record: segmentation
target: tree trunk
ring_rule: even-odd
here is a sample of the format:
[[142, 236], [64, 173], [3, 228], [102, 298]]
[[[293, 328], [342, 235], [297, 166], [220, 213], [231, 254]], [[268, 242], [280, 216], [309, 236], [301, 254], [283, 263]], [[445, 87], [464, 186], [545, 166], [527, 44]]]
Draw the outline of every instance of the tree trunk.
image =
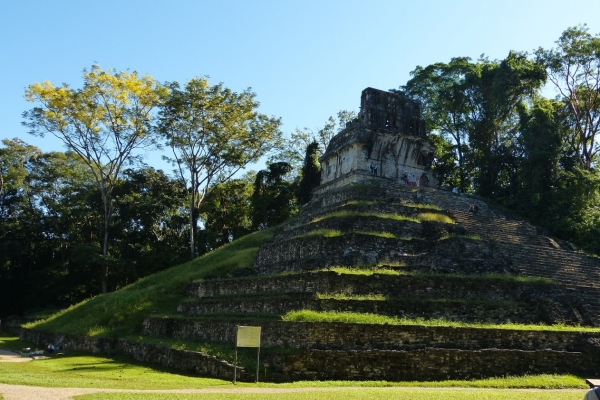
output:
[[195, 194], [193, 188], [190, 200], [189, 209], [190, 236], [190, 245], [191, 259], [194, 259], [195, 255], [195, 250], [194, 252], [195, 244], [195, 227], [194, 210]]
[[103, 230], [102, 259], [102, 263], [100, 271], [101, 289], [102, 294], [107, 294], [107, 283], [109, 268], [109, 262], [107, 257], [108, 251], [109, 228], [111, 209], [110, 198], [109, 194], [103, 193], [104, 201], [105, 212], [104, 217]]

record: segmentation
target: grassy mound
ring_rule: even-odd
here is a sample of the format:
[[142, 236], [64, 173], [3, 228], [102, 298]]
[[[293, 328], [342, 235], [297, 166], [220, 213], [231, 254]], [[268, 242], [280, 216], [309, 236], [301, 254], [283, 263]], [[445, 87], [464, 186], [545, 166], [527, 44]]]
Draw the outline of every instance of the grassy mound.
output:
[[57, 313], [44, 320], [29, 323], [24, 327], [38, 329], [46, 331], [89, 336], [128, 336], [140, 332], [143, 319], [150, 315], [172, 314], [184, 297], [187, 283], [210, 276], [226, 276], [235, 270], [252, 268], [259, 246], [273, 236], [274, 228], [248, 235], [192, 261], [146, 277], [124, 288], [112, 293], [96, 296]]

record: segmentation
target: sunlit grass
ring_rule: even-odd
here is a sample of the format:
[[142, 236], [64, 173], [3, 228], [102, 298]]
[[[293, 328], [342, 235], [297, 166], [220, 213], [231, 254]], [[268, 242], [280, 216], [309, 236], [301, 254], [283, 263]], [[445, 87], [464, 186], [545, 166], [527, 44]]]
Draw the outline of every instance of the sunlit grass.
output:
[[367, 231], [354, 231], [352, 232], [356, 234], [363, 235], [373, 236], [391, 239], [398, 239], [398, 238], [395, 234], [388, 232]]
[[351, 200], [342, 205], [342, 207], [346, 206], [355, 205], [366, 206], [370, 206], [376, 203], [375, 201], [361, 200]]
[[563, 325], [564, 324], [548, 325], [524, 324], [508, 323], [500, 324], [453, 321], [442, 318], [427, 319], [423, 318], [414, 318], [394, 317], [376, 314], [366, 313], [326, 311], [300, 310], [296, 311], [290, 311], [281, 317], [285, 321], [322, 322], [338, 322], [364, 324], [414, 325], [437, 327], [456, 327], [490, 329], [502, 329], [536, 331], [566, 331], [589, 332], [600, 332], [600, 328]]
[[398, 400], [427, 400], [440, 398], [446, 400], [514, 400], [517, 395], [519, 400], [580, 400], [584, 393], [583, 391], [571, 392], [521, 392], [517, 393], [506, 391], [461, 390], [409, 389], [381, 388], [361, 388], [339, 389], [332, 387], [329, 389], [325, 388], [308, 391], [296, 391], [271, 393], [267, 392], [255, 393], [227, 393], [175, 394], [117, 393], [106, 393], [90, 394], [76, 397], [80, 400], [149, 400], [153, 399], [176, 400], [194, 400], [198, 399], [217, 400], [247, 399], [252, 400], [271, 399], [294, 400], [336, 400], [340, 399], [357, 400], [367, 399]]
[[436, 213], [421, 213], [417, 215], [417, 217], [420, 221], [429, 221], [445, 223], [451, 224], [455, 223], [453, 219], [444, 214]]
[[368, 267], [349, 267], [335, 266], [313, 272], [330, 271], [335, 272], [340, 275], [359, 275], [370, 276], [375, 274], [388, 275], [399, 275], [399, 272], [395, 270], [387, 268], [380, 268], [376, 266]]
[[482, 239], [480, 236], [476, 235], [463, 235], [454, 234], [446, 236], [445, 236], [439, 239], [440, 241], [442, 240], [446, 240], [456, 238], [461, 238], [465, 239], [481, 241]]
[[408, 207], [422, 209], [426, 209], [440, 211], [442, 210], [442, 208], [435, 205], [430, 204], [414, 203], [405, 203], [401, 206]]
[[[450, 273], [441, 275], [448, 278], [482, 279], [482, 281], [487, 280], [499, 280], [523, 283], [551, 284], [555, 284], [553, 280], [545, 277], [525, 276], [521, 276], [515, 275], [494, 273], [478, 274], [462, 274]], [[428, 277], [439, 277], [440, 275], [441, 274], [429, 272], [413, 271], [415, 272], [407, 272], [404, 274], [410, 275]]]
[[419, 219], [407, 216], [396, 214], [374, 213], [366, 212], [344, 211], [339, 211], [314, 218], [311, 222], [313, 223], [332, 218], [364, 217], [372, 217], [384, 219], [389, 219], [397, 221], [407, 221], [411, 222], [418, 223], [421, 221]]
[[317, 236], [324, 237], [329, 237], [327, 238], [343, 236], [345, 234], [339, 230], [329, 229], [320, 229], [318, 230], [314, 230], [301, 235], [298, 235], [297, 238], [308, 237], [313, 237]]
[[363, 294], [359, 295], [355, 294], [339, 293], [316, 293], [315, 297], [320, 300], [347, 300], [370, 301], [384, 301], [389, 300], [387, 296], [380, 294]]

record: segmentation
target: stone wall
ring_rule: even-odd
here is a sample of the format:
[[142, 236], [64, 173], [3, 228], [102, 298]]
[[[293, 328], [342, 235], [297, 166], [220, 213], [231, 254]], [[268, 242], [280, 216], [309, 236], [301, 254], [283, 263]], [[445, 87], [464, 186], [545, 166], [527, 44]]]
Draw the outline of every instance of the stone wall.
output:
[[[344, 146], [333, 151], [329, 151], [321, 159], [321, 180], [322, 186], [343, 178], [336, 186], [343, 186], [349, 183], [347, 177], [353, 170], [364, 175], [356, 175], [357, 181], [369, 181], [370, 176], [391, 180], [396, 183], [400, 183], [404, 171], [410, 176], [412, 181], [418, 180], [424, 184], [435, 185], [436, 181], [434, 176], [426, 165], [420, 165], [421, 160], [433, 151], [432, 146], [426, 140], [412, 136], [399, 134], [395, 135], [370, 131], [366, 133], [344, 132], [339, 135], [350, 136]], [[352, 135], [358, 136], [352, 141]], [[323, 191], [324, 186], [316, 190]], [[328, 190], [333, 187], [327, 186]], [[369, 138], [364, 140], [363, 136]], [[357, 126], [358, 130], [363, 129]]]
[[308, 295], [276, 295], [259, 298], [247, 297], [243, 299], [229, 298], [209, 298], [198, 301], [189, 301], [180, 303], [177, 312], [196, 315], [216, 313], [249, 313], [281, 315], [293, 310], [304, 310], [369, 313], [398, 317], [417, 318], [443, 318], [454, 321], [497, 323], [510, 321], [518, 323], [534, 323], [545, 322], [540, 309], [537, 304], [518, 303], [482, 302], [467, 302], [459, 300], [435, 301], [391, 300], [382, 301], [374, 300], [350, 300], [316, 299]]
[[268, 277], [206, 281], [190, 283], [187, 290], [187, 296], [197, 298], [221, 296], [246, 295], [254, 295], [263, 293], [314, 293], [381, 294], [386, 296], [412, 298], [453, 298], [499, 300], [523, 300], [536, 293], [557, 292], [561, 290], [560, 286], [542, 283], [527, 283], [510, 280], [496, 279], [488, 279], [481, 277], [430, 275], [392, 275], [376, 274], [368, 276], [363, 275], [341, 274], [331, 271], [295, 274]]
[[401, 240], [349, 232], [341, 236], [325, 238], [318, 236], [301, 237], [288, 240], [271, 242], [261, 246], [254, 264], [260, 274], [270, 274], [282, 272], [313, 270], [331, 266], [345, 266], [372, 265], [389, 262], [398, 262], [413, 266], [427, 265], [432, 270], [453, 273], [512, 273], [510, 255], [495, 249], [494, 242], [459, 237], [441, 241], [409, 240]]
[[461, 349], [477, 350], [488, 349], [513, 349], [528, 350], [549, 349], [563, 351], [586, 351], [590, 349], [590, 343], [600, 340], [600, 331], [596, 333], [560, 331], [462, 328], [458, 327], [434, 327], [403, 325], [272, 321], [263, 321], [259, 322], [241, 319], [235, 322], [202, 320], [187, 318], [170, 318], [148, 317], [143, 324], [143, 334], [151, 336], [201, 340], [226, 343], [234, 343], [236, 325], [262, 326], [261, 344], [265, 347], [280, 347], [306, 349], [339, 349], [366, 350], [373, 349], [412, 350], [430, 348]]
[[[512, 375], [550, 373], [565, 373], [591, 376], [600, 374], [600, 365], [596, 346], [583, 344], [584, 353], [549, 350], [531, 351], [508, 349], [459, 350], [455, 349], [427, 348], [409, 351], [401, 350], [303, 350], [286, 354], [266, 348], [260, 360], [270, 363], [272, 368], [266, 377], [261, 374], [261, 380], [274, 381], [285, 381], [317, 379], [364, 380], [420, 380], [465, 379]], [[57, 344], [61, 349], [71, 351], [117, 351], [138, 360], [197, 374], [230, 380], [232, 376], [233, 366], [227, 362], [196, 352], [174, 349], [122, 339], [94, 338], [48, 333], [23, 328], [20, 340], [35, 342], [42, 347], [47, 341]], [[598, 338], [585, 338], [585, 334], [543, 333], [548, 340], [557, 344], [562, 340], [565, 347], [575, 346], [583, 340], [598, 343]], [[323, 334], [329, 331], [333, 338], [348, 330], [334, 324], [322, 324]], [[516, 332], [498, 332], [497, 341], [511, 340], [524, 342]], [[362, 334], [372, 340], [384, 335], [366, 331], [364, 325], [354, 333], [359, 341]], [[242, 373], [240, 368], [239, 381], [254, 381], [254, 374]], [[299, 324], [289, 324], [288, 336], [298, 331]], [[430, 338], [434, 340], [445, 333], [433, 330]], [[438, 328], [460, 331], [465, 331], [459, 328]], [[419, 327], [412, 327], [416, 338]], [[472, 336], [473, 343], [478, 343], [477, 336]], [[263, 324], [264, 332], [268, 331], [268, 324]], [[290, 337], [283, 337], [283, 341], [290, 341]], [[388, 330], [394, 327], [384, 326], [383, 329]], [[411, 335], [405, 338], [410, 343]], [[148, 325], [155, 324], [148, 319]], [[226, 329], [231, 334], [231, 326]]]
[[[62, 351], [78, 351], [94, 353], [113, 353], [117, 352], [139, 361], [171, 368], [200, 375], [230, 380], [233, 380], [233, 365], [209, 355], [198, 352], [174, 349], [152, 344], [123, 339], [99, 337], [91, 337], [45, 332], [22, 328], [20, 334], [20, 340], [32, 342], [43, 348], [46, 343], [53, 343]], [[254, 376], [243, 372], [243, 368], [238, 367], [238, 380], [243, 381], [254, 381]]]
[[532, 374], [571, 374], [593, 376], [600, 372], [599, 364], [582, 353], [568, 353], [549, 350], [534, 351], [510, 350], [484, 350], [472, 351], [437, 349], [425, 349], [408, 352], [404, 351], [383, 351], [377, 350], [365, 352], [351, 351], [313, 350], [304, 353], [281, 356], [284, 372], [294, 380], [379, 380], [396, 381], [419, 380], [474, 379], [497, 376]]

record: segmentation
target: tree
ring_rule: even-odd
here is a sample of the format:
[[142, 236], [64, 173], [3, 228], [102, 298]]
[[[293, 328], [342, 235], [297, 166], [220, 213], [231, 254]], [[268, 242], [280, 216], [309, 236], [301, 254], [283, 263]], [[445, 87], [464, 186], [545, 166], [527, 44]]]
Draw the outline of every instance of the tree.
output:
[[276, 154], [268, 160], [272, 163], [284, 160], [292, 167], [290, 172], [293, 176], [301, 169], [305, 155], [303, 150], [313, 142], [318, 142], [317, 153], [317, 158], [323, 155], [332, 137], [345, 128], [346, 124], [356, 118], [356, 114], [354, 111], [342, 110], [337, 113], [337, 120], [332, 116], [329, 117], [323, 128], [318, 129], [316, 133], [312, 130], [308, 128], [298, 129], [291, 133], [290, 138], [282, 140], [281, 146]]
[[189, 204], [190, 250], [192, 259], [196, 256], [195, 236], [197, 231], [198, 209], [211, 186], [217, 182], [225, 182], [250, 163], [254, 162], [274, 148], [280, 136], [280, 119], [271, 118], [257, 112], [259, 104], [255, 99], [255, 94], [248, 89], [238, 94], [225, 87], [220, 83], [211, 87], [206, 78], [191, 79], [182, 90], [177, 82], [170, 84], [171, 94], [161, 108], [159, 128], [173, 151], [174, 163], [178, 166], [181, 177], [189, 186], [190, 196]]
[[[511, 188], [517, 177], [519, 111], [534, 95], [545, 80], [546, 76], [543, 65], [528, 59], [525, 53], [510, 52], [504, 60], [493, 62], [484, 57], [474, 63], [468, 58], [453, 58], [449, 64], [437, 63], [424, 68], [418, 67], [412, 73], [413, 77], [402, 89], [409, 95], [415, 97], [424, 104], [425, 116], [429, 129], [440, 134], [451, 143], [454, 159], [445, 157], [442, 176], [465, 191], [474, 190], [487, 197], [500, 197]], [[444, 152], [444, 156], [452, 153]]]
[[451, 151], [444, 154], [454, 156], [453, 160], [445, 159], [444, 165], [447, 170], [444, 176], [453, 187], [457, 187], [463, 192], [469, 191], [471, 186], [470, 175], [471, 171], [466, 161], [466, 153], [468, 153], [469, 135], [472, 129], [472, 104], [467, 96], [465, 79], [469, 74], [473, 73], [476, 67], [468, 57], [451, 58], [450, 63], [435, 63], [424, 68], [419, 66], [411, 72], [412, 78], [401, 88], [407, 95], [420, 101], [423, 106], [424, 115], [429, 132], [438, 132], [445, 140], [444, 147]]
[[[133, 160], [132, 152], [136, 149], [154, 144], [154, 140], [149, 128], [153, 110], [166, 90], [149, 76], [140, 76], [135, 72], [118, 72], [111, 69], [104, 71], [95, 64], [90, 71], [84, 70], [83, 77], [83, 88], [75, 90], [65, 84], [56, 87], [48, 81], [32, 84], [25, 91], [25, 99], [40, 105], [22, 114], [25, 120], [23, 124], [30, 129], [30, 133], [42, 137], [49, 132], [61, 140], [67, 148], [80, 156], [92, 173], [101, 195], [104, 209], [102, 243], [102, 255], [105, 259], [108, 255], [110, 219], [113, 211], [112, 192], [123, 165]], [[106, 293], [109, 265], [105, 261], [101, 269], [101, 293]]]
[[118, 267], [114, 271], [116, 285], [123, 286], [150, 274], [185, 261], [187, 257], [187, 230], [186, 215], [180, 211], [185, 208], [187, 200], [187, 190], [181, 179], [173, 179], [160, 170], [149, 167], [138, 169], [125, 169], [115, 189], [115, 215], [113, 221], [115, 229], [112, 254], [119, 258]]
[[200, 209], [205, 229], [213, 233], [215, 239], [213, 243], [207, 243], [207, 247], [212, 248], [220, 245], [229, 243], [233, 240], [245, 235], [251, 231], [250, 208], [250, 202], [253, 187], [252, 182], [247, 177], [244, 179], [233, 179], [226, 182], [219, 183], [211, 187]]
[[321, 180], [321, 172], [320, 165], [318, 161], [318, 152], [319, 144], [315, 141], [314, 141], [308, 145], [306, 149], [306, 153], [301, 173], [301, 178], [298, 186], [297, 195], [300, 204], [306, 204], [312, 197], [312, 190], [319, 185]]
[[536, 51], [537, 58], [547, 66], [549, 79], [555, 86], [563, 100], [568, 106], [571, 113], [571, 123], [574, 134], [569, 143], [571, 147], [578, 155], [580, 168], [591, 170], [595, 163], [599, 150], [596, 142], [597, 136], [600, 131], [600, 34], [591, 35], [585, 24], [577, 27], [571, 27], [564, 31], [556, 43], [558, 48], [547, 50], [540, 48]]
[[518, 211], [528, 216], [531, 221], [537, 224], [546, 225], [548, 217], [548, 210], [556, 201], [556, 188], [561, 186], [558, 177], [561, 169], [559, 164], [563, 151], [563, 139], [566, 133], [564, 105], [560, 102], [537, 97], [533, 102], [530, 110], [524, 109], [520, 111], [520, 143], [523, 150], [523, 159], [520, 166], [518, 184], [518, 194], [516, 204], [513, 205]]
[[290, 164], [284, 162], [270, 163], [268, 169], [259, 171], [256, 175], [254, 185], [254, 189], [251, 200], [252, 220], [253, 228], [258, 230], [267, 228], [278, 224], [284, 221], [293, 215], [296, 211], [295, 196], [295, 185], [289, 182], [284, 179], [285, 175], [291, 170]]
[[519, 154], [518, 138], [519, 110], [536, 95], [546, 78], [546, 73], [543, 64], [528, 59], [527, 54], [512, 52], [502, 61], [490, 61], [486, 59], [480, 59], [474, 72], [467, 75], [465, 84], [467, 93], [472, 109], [472, 127], [469, 138], [473, 161], [477, 164], [474, 176], [474, 184], [478, 194], [488, 197], [500, 198], [510, 196], [517, 178]]
[[4, 140], [5, 148], [0, 148], [0, 169], [5, 176], [5, 190], [0, 198], [0, 315], [19, 312], [37, 307], [67, 306], [98, 292], [99, 282], [96, 271], [89, 271], [90, 257], [82, 257], [83, 262], [76, 262], [73, 255], [79, 253], [76, 249], [90, 238], [90, 230], [87, 223], [90, 219], [98, 222], [92, 230], [95, 236], [101, 225], [101, 201], [97, 202], [98, 207], [91, 210], [83, 200], [92, 192], [99, 196], [88, 168], [77, 155], [71, 152], [63, 153], [59, 152], [43, 153], [38, 149], [17, 140]]

